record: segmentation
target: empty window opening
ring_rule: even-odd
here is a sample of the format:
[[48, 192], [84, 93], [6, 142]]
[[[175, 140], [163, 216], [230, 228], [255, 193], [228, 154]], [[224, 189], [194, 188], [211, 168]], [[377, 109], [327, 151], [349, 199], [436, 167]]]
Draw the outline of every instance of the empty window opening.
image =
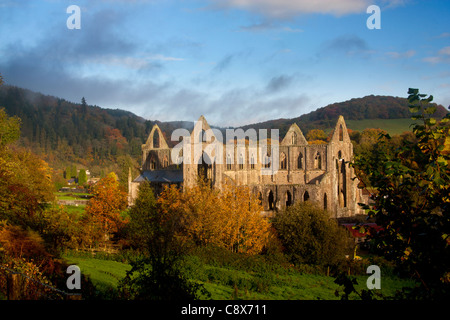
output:
[[242, 170], [244, 169], [244, 159], [243, 154], [240, 154], [239, 159], [239, 169]]
[[155, 130], [153, 136], [153, 148], [160, 148], [160, 138], [159, 131], [157, 130]]
[[309, 194], [308, 191], [305, 191], [303, 199], [304, 201], [308, 201], [310, 197], [309, 198]]
[[297, 135], [294, 131], [292, 134], [292, 138], [291, 143], [294, 145], [298, 144], [297, 143]]
[[303, 167], [303, 155], [301, 152], [298, 156], [297, 161], [297, 167], [298, 169], [302, 169]]
[[291, 206], [292, 204], [292, 196], [289, 190], [288, 192], [287, 190], [286, 195], [286, 207]]
[[274, 210], [274, 196], [272, 191], [270, 191], [268, 195], [268, 202], [269, 210]]
[[282, 169], [282, 170], [287, 168], [287, 159], [285, 153], [281, 153], [280, 158], [280, 169]]
[[322, 169], [322, 161], [320, 153], [318, 152], [315, 157], [314, 160], [314, 168], [317, 169]]

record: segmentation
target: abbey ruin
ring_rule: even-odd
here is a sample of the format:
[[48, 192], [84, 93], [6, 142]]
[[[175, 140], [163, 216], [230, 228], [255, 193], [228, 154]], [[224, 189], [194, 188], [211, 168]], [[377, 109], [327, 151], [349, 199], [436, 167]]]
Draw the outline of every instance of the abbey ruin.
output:
[[[129, 201], [131, 205], [137, 196], [139, 184], [147, 180], [153, 184], [156, 193], [161, 192], [164, 185], [175, 184], [181, 187], [188, 187], [197, 182], [198, 177], [203, 177], [214, 187], [219, 188], [225, 183], [249, 186], [254, 193], [259, 198], [264, 209], [264, 213], [269, 215], [298, 201], [314, 201], [329, 212], [331, 217], [338, 218], [351, 216], [364, 213], [357, 203], [366, 202], [355, 178], [354, 169], [348, 165], [353, 156], [353, 147], [348, 134], [344, 118], [340, 115], [329, 142], [324, 144], [308, 144], [300, 128], [293, 123], [280, 143], [276, 142], [276, 149], [270, 142], [262, 154], [249, 143], [238, 144], [236, 140], [228, 142], [226, 148], [221, 139], [213, 134], [205, 139], [205, 134], [210, 128], [205, 118], [201, 116], [194, 127], [182, 149], [170, 148], [157, 124], [152, 129], [146, 142], [142, 147], [142, 161], [141, 174], [133, 180], [129, 179]], [[217, 145], [223, 145], [222, 152], [218, 152], [216, 148], [211, 148], [212, 141]], [[270, 166], [274, 159], [278, 162], [276, 168]], [[199, 125], [202, 130], [196, 130]]]

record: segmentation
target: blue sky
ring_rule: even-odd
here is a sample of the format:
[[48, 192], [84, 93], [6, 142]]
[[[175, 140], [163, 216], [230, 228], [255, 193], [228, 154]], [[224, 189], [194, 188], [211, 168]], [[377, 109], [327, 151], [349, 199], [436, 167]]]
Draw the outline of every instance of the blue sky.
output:
[[[7, 83], [80, 103], [83, 96], [90, 105], [128, 110], [148, 119], [165, 121], [174, 120], [196, 121], [203, 114], [211, 125], [236, 126], [280, 118], [294, 118], [329, 104], [373, 94], [406, 97], [408, 88], [413, 87], [435, 97], [435, 101], [447, 107], [450, 101], [450, 1], [378, 0], [323, 0], [319, 1], [291, 0], [164, 0], [60, 0], [0, 0], [0, 73]], [[81, 29], [68, 30], [66, 23], [71, 14], [65, 12], [70, 5], [78, 5], [81, 10]], [[381, 8], [381, 29], [368, 29], [365, 22], [372, 15], [365, 10], [373, 4]]]

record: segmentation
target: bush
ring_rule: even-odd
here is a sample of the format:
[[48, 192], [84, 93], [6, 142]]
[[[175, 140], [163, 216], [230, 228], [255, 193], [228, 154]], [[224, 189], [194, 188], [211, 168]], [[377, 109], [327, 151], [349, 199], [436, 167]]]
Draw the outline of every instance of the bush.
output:
[[300, 202], [279, 213], [275, 218], [273, 223], [290, 261], [296, 265], [307, 264], [322, 266], [336, 266], [346, 261], [345, 256], [351, 254], [354, 245], [349, 233], [345, 229], [340, 227], [336, 221], [330, 218], [327, 212], [317, 207], [314, 203], [309, 201], [305, 202]]

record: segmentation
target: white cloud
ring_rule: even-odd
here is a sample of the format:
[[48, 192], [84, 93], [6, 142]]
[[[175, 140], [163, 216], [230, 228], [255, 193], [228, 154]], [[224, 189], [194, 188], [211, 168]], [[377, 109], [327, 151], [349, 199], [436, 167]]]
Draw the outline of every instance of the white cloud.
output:
[[405, 52], [387, 52], [386, 54], [392, 58], [397, 59], [405, 58], [409, 58], [415, 55], [416, 53], [416, 51], [414, 50], [409, 50]]
[[450, 56], [450, 46], [446, 46], [448, 47], [445, 47], [438, 52], [439, 55], [448, 56]]
[[288, 26], [279, 26], [270, 22], [262, 22], [264, 23], [255, 24], [247, 26], [242, 26], [239, 31], [250, 32], [272, 32], [270, 31], [277, 32], [298, 33], [303, 32], [303, 30], [302, 29], [292, 28]]
[[162, 54], [156, 54], [158, 55], [153, 55], [148, 57], [149, 60], [167, 61], [183, 61], [186, 59], [181, 58], [177, 58], [168, 56], [160, 55]]
[[437, 55], [435, 56], [427, 57], [422, 60], [433, 64], [442, 63], [450, 63], [450, 46], [447, 46], [438, 51]]
[[153, 64], [151, 61], [182, 61], [185, 59], [161, 55], [160, 53], [156, 55], [151, 55], [147, 57], [116, 56], [112, 55], [104, 56], [99, 56], [87, 59], [86, 62], [96, 64], [100, 64], [112, 66], [119, 66], [131, 69], [137, 70], [149, 67]]
[[283, 18], [290, 17], [301, 14], [329, 14], [339, 16], [364, 12], [373, 1], [367, 0], [342, 0], [338, 1], [334, 0], [318, 0], [314, 1], [308, 0], [222, 0], [218, 1], [218, 7], [231, 8], [235, 8], [252, 11], [263, 15], [275, 18]]
[[443, 33], [436, 37], [439, 38], [445, 38], [450, 37], [450, 32], [445, 32]]

